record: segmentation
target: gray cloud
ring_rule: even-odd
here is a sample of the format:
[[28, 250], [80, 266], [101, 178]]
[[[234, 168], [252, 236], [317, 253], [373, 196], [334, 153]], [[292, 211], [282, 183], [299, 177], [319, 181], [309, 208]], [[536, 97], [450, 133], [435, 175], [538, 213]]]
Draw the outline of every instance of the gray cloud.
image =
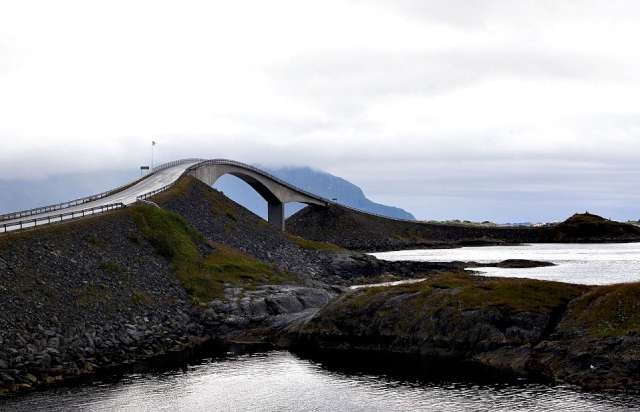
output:
[[596, 58], [579, 54], [570, 55], [542, 50], [456, 50], [443, 52], [417, 53], [383, 52], [339, 53], [327, 53], [307, 56], [283, 63], [270, 71], [282, 92], [305, 98], [317, 99], [340, 108], [343, 100], [362, 99], [361, 105], [366, 105], [369, 99], [393, 95], [433, 95], [444, 94], [477, 82], [508, 76], [525, 79], [577, 81], [590, 79], [603, 78], [602, 67], [606, 62]]

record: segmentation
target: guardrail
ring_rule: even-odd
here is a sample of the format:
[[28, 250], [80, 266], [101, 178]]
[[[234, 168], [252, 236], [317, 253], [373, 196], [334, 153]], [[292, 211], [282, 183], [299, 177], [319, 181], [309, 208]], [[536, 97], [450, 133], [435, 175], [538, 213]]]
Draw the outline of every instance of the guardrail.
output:
[[119, 187], [101, 193], [51, 205], [15, 212], [0, 215], [0, 223], [4, 221], [16, 219], [23, 217], [46, 213], [79, 205], [98, 200], [124, 190], [134, 185], [147, 178], [153, 173], [181, 164], [202, 161], [203, 159], [192, 158], [194, 159], [183, 159], [162, 164], [154, 168], [152, 172], [140, 178]]
[[149, 192], [147, 192], [141, 195], [136, 197], [136, 200], [141, 201], [145, 200], [153, 196], [170, 188], [176, 184], [178, 179], [177, 180], [169, 184], [162, 187]]
[[119, 187], [101, 193], [56, 204], [6, 214], [0, 215], [0, 223], [4, 221], [11, 220], [27, 216], [50, 212], [75, 206], [98, 200], [124, 190], [136, 184], [150, 176], [149, 174]]
[[206, 159], [196, 158], [189, 158], [187, 159], [183, 159], [167, 162], [154, 167], [152, 170], [154, 173], [158, 171], [162, 170], [178, 165], [188, 163], [197, 162], [201, 162], [205, 160]]
[[69, 212], [29, 219], [20, 220], [15, 222], [0, 224], [0, 233], [6, 233], [29, 228], [34, 228], [52, 223], [56, 223], [81, 217], [103, 213], [112, 210], [124, 208], [127, 206], [122, 203], [113, 203], [111, 204], [103, 205]]

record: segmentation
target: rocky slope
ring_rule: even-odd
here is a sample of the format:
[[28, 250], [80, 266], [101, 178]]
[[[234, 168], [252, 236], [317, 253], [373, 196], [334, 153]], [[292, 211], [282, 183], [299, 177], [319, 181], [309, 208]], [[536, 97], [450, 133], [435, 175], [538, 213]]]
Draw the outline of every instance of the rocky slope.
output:
[[201, 341], [202, 328], [194, 321], [197, 317], [188, 294], [173, 274], [166, 258], [157, 253], [155, 247], [139, 233], [138, 226], [127, 210], [99, 217], [0, 238], [0, 389], [17, 389], [89, 373], [98, 368], [185, 348]]
[[289, 218], [286, 223], [288, 230], [300, 236], [318, 241], [327, 241], [353, 250], [376, 251], [413, 248], [452, 247], [471, 245], [494, 245], [515, 243], [566, 242], [609, 242], [640, 241], [640, 228], [633, 225], [607, 220], [593, 214], [576, 214], [560, 224], [541, 227], [494, 227], [398, 221], [364, 214], [337, 206], [327, 208], [307, 207]]
[[344, 249], [329, 242], [317, 242], [274, 229], [264, 220], [228, 198], [221, 193], [190, 177], [185, 177], [172, 189], [156, 197], [155, 201], [164, 209], [177, 213], [208, 239], [235, 248], [249, 255], [278, 266], [281, 270], [304, 274], [305, 278], [331, 284], [350, 285], [354, 280], [392, 273], [404, 275], [456, 267], [458, 265], [442, 265], [425, 262], [399, 263], [380, 261], [368, 255]]
[[[382, 263], [368, 256], [343, 250], [333, 245], [286, 235], [205, 185], [192, 179], [185, 179], [171, 191], [155, 199], [164, 209], [140, 205], [94, 217], [0, 237], [0, 391], [23, 389], [78, 376], [125, 363], [187, 349], [206, 342], [236, 339], [266, 340], [269, 334], [253, 332], [280, 329], [299, 319], [309, 317], [343, 290], [352, 280], [380, 276], [402, 265]], [[409, 265], [397, 273], [410, 274], [439, 270], [447, 265]]]

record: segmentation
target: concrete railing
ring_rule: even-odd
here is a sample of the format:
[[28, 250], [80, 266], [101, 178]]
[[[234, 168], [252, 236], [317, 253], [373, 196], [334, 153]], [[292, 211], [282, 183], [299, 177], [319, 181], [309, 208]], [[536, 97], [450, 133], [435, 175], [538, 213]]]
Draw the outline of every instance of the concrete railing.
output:
[[0, 224], [0, 233], [14, 232], [15, 231], [30, 228], [34, 228], [40, 226], [92, 215], [103, 213], [112, 210], [124, 208], [127, 207], [122, 203], [113, 203], [111, 204], [103, 205], [79, 210], [31, 219], [25, 219], [9, 223]]

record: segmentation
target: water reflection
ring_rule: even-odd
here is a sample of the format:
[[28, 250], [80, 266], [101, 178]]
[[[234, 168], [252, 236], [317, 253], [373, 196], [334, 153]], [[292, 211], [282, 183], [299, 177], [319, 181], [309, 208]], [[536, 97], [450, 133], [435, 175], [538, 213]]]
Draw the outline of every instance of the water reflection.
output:
[[[631, 409], [640, 407], [640, 402], [634, 394], [616, 393], [584, 393], [571, 388], [532, 383], [514, 383], [483, 384], [424, 379], [372, 372], [375, 368], [362, 368], [362, 364], [341, 369], [336, 362], [319, 361], [295, 355], [285, 351], [273, 351], [204, 360], [184, 368], [154, 372], [126, 374], [115, 381], [103, 381], [71, 388], [57, 388], [0, 403], [1, 410], [56, 411], [78, 410], [85, 411], [141, 410], [158, 411], [291, 411], [311, 410], [320, 411], [460, 410], [489, 411], [520, 411], [553, 410], [557, 411]], [[370, 364], [375, 365], [376, 359], [371, 359]]]

